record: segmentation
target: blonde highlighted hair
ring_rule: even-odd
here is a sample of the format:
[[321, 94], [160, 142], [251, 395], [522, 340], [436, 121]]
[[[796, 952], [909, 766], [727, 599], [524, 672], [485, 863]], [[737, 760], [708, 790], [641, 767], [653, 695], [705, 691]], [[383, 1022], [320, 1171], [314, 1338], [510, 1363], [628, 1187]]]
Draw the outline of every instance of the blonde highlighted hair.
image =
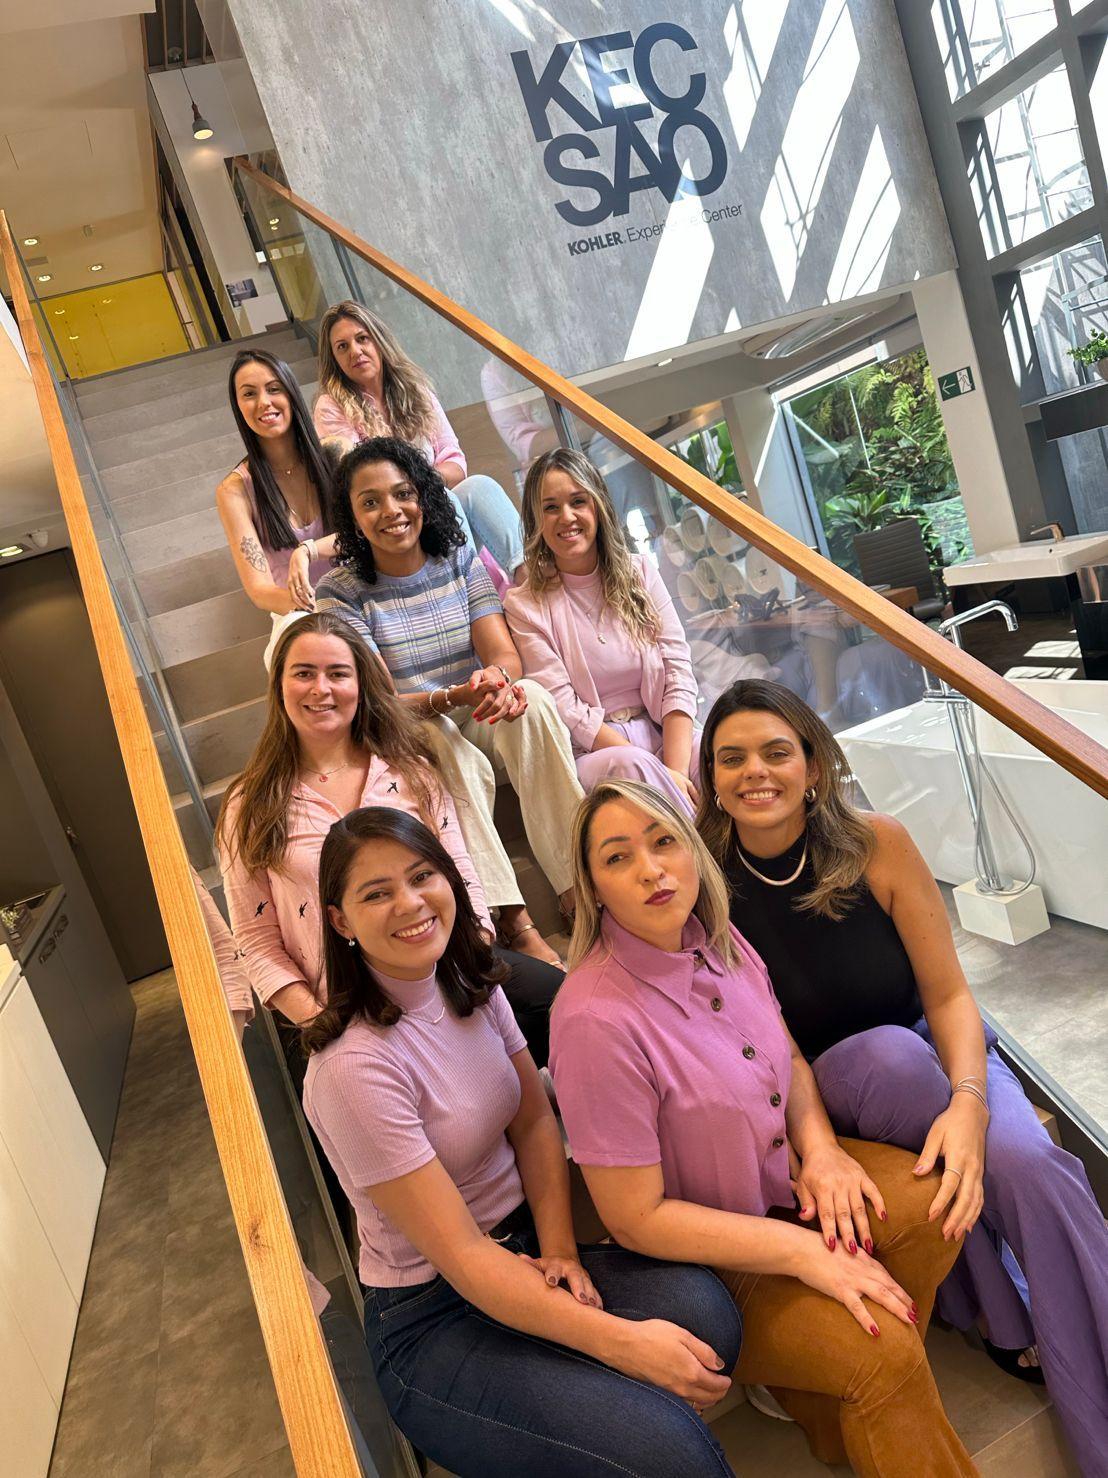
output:
[[692, 911], [704, 928], [708, 946], [728, 964], [735, 962], [736, 951], [730, 930], [728, 889], [724, 876], [688, 817], [652, 786], [633, 780], [607, 780], [598, 785], [580, 804], [573, 822], [571, 850], [576, 911], [568, 958], [568, 969], [574, 969], [597, 944], [601, 930], [601, 910], [589, 865], [589, 849], [592, 824], [601, 807], [609, 801], [621, 801], [633, 806], [662, 826], [693, 855], [700, 884], [698, 895]]
[[[320, 323], [318, 345], [320, 390], [333, 398], [346, 416], [360, 432], [363, 440], [378, 436], [394, 436], [409, 443], [434, 442], [436, 427], [432, 385], [426, 374], [408, 357], [390, 328], [375, 312], [352, 300], [345, 300], [327, 308]], [[331, 346], [331, 334], [335, 324], [344, 318], [352, 320], [368, 331], [374, 340], [382, 365], [382, 407], [367, 401], [358, 387], [344, 375]]]
[[522, 512], [525, 564], [528, 588], [537, 597], [561, 583], [553, 555], [542, 534], [543, 483], [549, 471], [562, 470], [592, 500], [597, 520], [596, 544], [604, 601], [632, 638], [642, 646], [657, 641], [661, 629], [659, 615], [633, 564], [632, 555], [603, 476], [589, 459], [574, 449], [559, 447], [540, 455], [529, 467], [525, 481]]

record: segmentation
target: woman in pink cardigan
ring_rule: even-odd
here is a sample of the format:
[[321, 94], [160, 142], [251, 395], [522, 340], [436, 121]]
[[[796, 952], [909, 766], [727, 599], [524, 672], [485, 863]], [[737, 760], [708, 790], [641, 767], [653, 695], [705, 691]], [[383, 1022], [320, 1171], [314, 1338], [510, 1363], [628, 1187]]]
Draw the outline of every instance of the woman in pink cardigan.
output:
[[527, 676], [550, 691], [573, 742], [578, 776], [586, 792], [608, 778], [638, 779], [656, 787], [691, 814], [697, 798], [693, 780], [697, 766], [697, 689], [686, 639], [669, 595], [649, 558], [631, 554], [602, 475], [582, 453], [559, 447], [538, 457], [528, 471], [524, 493], [525, 579], [504, 597], [505, 614]]
[[[316, 1016], [327, 1000], [321, 953], [323, 925], [318, 902], [319, 857], [329, 828], [351, 811], [369, 805], [391, 806], [419, 817], [437, 835], [465, 881], [476, 915], [492, 941], [496, 936], [482, 886], [462, 836], [454, 803], [444, 787], [421, 727], [392, 693], [386, 673], [351, 627], [329, 611], [308, 614], [281, 636], [273, 657], [265, 729], [243, 774], [229, 786], [216, 830], [221, 867], [235, 941], [244, 956], [250, 983], [260, 1000], [300, 1027]], [[496, 946], [494, 952], [511, 966], [505, 991], [536, 1060], [545, 1064], [548, 1042], [548, 1012], [563, 973], [536, 959]]]

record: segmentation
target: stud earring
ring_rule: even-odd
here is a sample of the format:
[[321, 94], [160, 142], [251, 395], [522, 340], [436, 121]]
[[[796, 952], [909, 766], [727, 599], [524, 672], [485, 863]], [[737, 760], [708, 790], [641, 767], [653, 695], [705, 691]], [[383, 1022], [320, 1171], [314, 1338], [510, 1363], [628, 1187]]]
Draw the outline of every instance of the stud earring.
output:
[[809, 786], [804, 793], [804, 798], [808, 804], [812, 804], [815, 802], [817, 795], [817, 789], [813, 786]]
[[355, 938], [351, 938], [347, 940], [348, 948], [355, 948], [357, 942]]

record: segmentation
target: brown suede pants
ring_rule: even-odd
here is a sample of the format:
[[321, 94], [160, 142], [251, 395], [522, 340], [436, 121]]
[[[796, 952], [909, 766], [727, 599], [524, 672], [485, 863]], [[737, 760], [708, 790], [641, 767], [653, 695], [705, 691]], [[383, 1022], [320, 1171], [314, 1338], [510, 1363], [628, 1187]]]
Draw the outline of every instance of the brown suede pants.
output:
[[859, 1478], [953, 1478], [978, 1472], [946, 1417], [922, 1343], [937, 1289], [960, 1253], [960, 1244], [942, 1240], [942, 1219], [928, 1224], [927, 1211], [939, 1187], [939, 1174], [918, 1178], [911, 1173], [916, 1157], [895, 1147], [841, 1138], [840, 1145], [865, 1168], [884, 1196], [888, 1219], [882, 1223], [867, 1203], [876, 1256], [920, 1308], [918, 1330], [867, 1299], [866, 1306], [881, 1331], [879, 1338], [866, 1333], [843, 1305], [792, 1277], [718, 1271], [741, 1311], [744, 1325], [742, 1351], [734, 1378], [742, 1384], [764, 1384], [805, 1431], [814, 1456], [827, 1463], [849, 1461]]

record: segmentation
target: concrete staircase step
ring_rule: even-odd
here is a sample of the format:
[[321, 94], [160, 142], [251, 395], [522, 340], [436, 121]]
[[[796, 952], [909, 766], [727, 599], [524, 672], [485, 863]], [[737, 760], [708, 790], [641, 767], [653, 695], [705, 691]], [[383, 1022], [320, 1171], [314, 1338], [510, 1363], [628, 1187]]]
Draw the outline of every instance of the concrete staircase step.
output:
[[[199, 556], [222, 548], [229, 554], [219, 515], [214, 505], [214, 488], [209, 488], [209, 505], [200, 509], [169, 518], [165, 521], [134, 529], [124, 534], [124, 544], [136, 573], [153, 570], [160, 566]], [[123, 505], [119, 503], [114, 510], [118, 514]]]
[[123, 535], [139, 529], [150, 529], [189, 514], [207, 510], [215, 511], [215, 487], [241, 458], [241, 444], [237, 455], [209, 470], [196, 472], [160, 486], [152, 485], [133, 493], [111, 500], [112, 514]]
[[[156, 427], [159, 437], [164, 429], [160, 424], [160, 417], [170, 409], [161, 402], [172, 399], [172, 416], [188, 417], [211, 408], [228, 406], [227, 383], [228, 365], [217, 379], [206, 380], [190, 388], [178, 389], [164, 387], [161, 393], [148, 387], [147, 398], [133, 404], [84, 416], [84, 424], [94, 451], [106, 440], [132, 431], [147, 430], [151, 436]], [[303, 354], [296, 354], [290, 359], [282, 355], [290, 365], [310, 404], [315, 392], [315, 357], [305, 343]]]
[[[166, 671], [197, 658], [216, 654], [270, 633], [271, 626], [269, 614], [255, 607], [240, 588], [152, 618], [150, 623]], [[214, 704], [206, 706], [205, 713], [226, 705]]]
[[[219, 710], [183, 725], [182, 731], [195, 769], [203, 785], [212, 784], [224, 777], [241, 773], [260, 735], [264, 723], [266, 700], [263, 696], [228, 709]], [[166, 735], [160, 732], [155, 738], [171, 792], [184, 791], [184, 782]]]
[[235, 646], [184, 662], [166, 672], [166, 679], [180, 722], [187, 723], [260, 697], [265, 693], [266, 677], [262, 659], [269, 637], [268, 632]]
[[136, 582], [148, 615], [153, 617], [188, 607], [207, 598], [240, 590], [241, 586], [230, 551], [224, 542], [222, 547], [199, 553], [136, 573]]
[[284, 359], [303, 358], [312, 354], [308, 341], [287, 328], [197, 351], [193, 351], [83, 380], [76, 387], [82, 414], [93, 415], [139, 402], [129, 397], [136, 390], [140, 391], [139, 401], [161, 395], [166, 387], [184, 389], [207, 382], [218, 382], [221, 376], [225, 379], [230, 363], [241, 350], [252, 346], [262, 347]]
[[215, 485], [240, 461], [243, 454], [242, 441], [234, 428], [197, 442], [101, 470], [101, 482], [108, 497], [113, 503], [123, 498], [178, 482], [202, 474], [208, 476], [213, 499]]
[[[135, 462], [144, 462], [150, 459], [152, 452], [160, 454], [188, 447], [237, 432], [230, 407], [225, 398], [212, 395], [208, 404], [190, 414], [181, 413], [176, 396], [172, 398], [173, 416], [162, 424], [151, 426], [154, 417], [150, 416], [146, 425], [103, 437], [94, 445], [93, 454], [101, 473]], [[143, 408], [150, 412], [152, 408], [147, 405]]]

